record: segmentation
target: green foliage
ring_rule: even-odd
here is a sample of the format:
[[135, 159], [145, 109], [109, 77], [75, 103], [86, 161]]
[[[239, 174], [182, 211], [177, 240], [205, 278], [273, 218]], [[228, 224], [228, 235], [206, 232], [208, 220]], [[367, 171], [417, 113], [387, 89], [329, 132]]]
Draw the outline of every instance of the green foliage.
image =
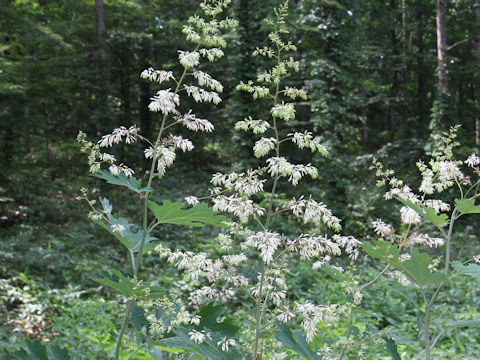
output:
[[462, 201], [458, 199], [455, 199], [455, 205], [458, 211], [462, 214], [469, 214], [480, 213], [480, 205], [475, 205], [475, 198], [471, 198], [469, 199], [465, 199]]
[[416, 284], [421, 288], [428, 285], [433, 285], [449, 279], [445, 274], [439, 272], [433, 273], [428, 269], [432, 259], [428, 254], [420, 252], [417, 248], [413, 248], [410, 259], [404, 261], [401, 257], [397, 245], [382, 241], [378, 241], [372, 244], [365, 242], [361, 244], [362, 248], [371, 256], [383, 261], [402, 272], [410, 280]]
[[323, 358], [319, 356], [318, 357], [316, 349], [315, 352], [311, 349], [303, 334], [298, 330], [293, 333], [288, 325], [281, 323], [276, 323], [277, 330], [276, 335], [278, 340], [288, 348], [307, 359], [312, 359], [319, 360]]
[[448, 222], [448, 216], [444, 214], [437, 215], [433, 208], [425, 207], [416, 204], [409, 200], [398, 197], [396, 199], [406, 206], [416, 211], [421, 217], [430, 222], [434, 225], [440, 227], [445, 226]]
[[225, 216], [215, 214], [207, 204], [202, 203], [188, 209], [182, 209], [185, 205], [184, 203], [174, 202], [164, 200], [160, 206], [152, 201], [148, 201], [148, 206], [158, 220], [158, 224], [171, 224], [191, 226], [198, 227], [207, 224], [215, 226], [226, 227], [224, 223], [227, 219]]
[[152, 191], [152, 189], [146, 187], [141, 189], [141, 180], [133, 177], [128, 177], [122, 172], [115, 176], [108, 171], [104, 170], [100, 170], [99, 172], [94, 174], [93, 176], [107, 181], [107, 183], [115, 185], [124, 186], [130, 190], [135, 192], [139, 194]]

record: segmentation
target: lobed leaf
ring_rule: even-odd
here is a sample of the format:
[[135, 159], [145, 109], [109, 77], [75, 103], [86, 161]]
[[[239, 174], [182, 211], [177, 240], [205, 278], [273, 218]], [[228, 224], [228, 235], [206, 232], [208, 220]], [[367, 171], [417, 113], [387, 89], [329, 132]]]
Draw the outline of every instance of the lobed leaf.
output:
[[442, 227], [448, 223], [448, 215], [444, 214], [437, 215], [434, 209], [429, 207], [424, 207], [416, 204], [409, 200], [398, 197], [396, 197], [402, 204], [412, 209], [418, 213], [424, 219], [429, 221], [433, 224], [438, 227]]
[[465, 199], [462, 201], [458, 199], [455, 199], [455, 204], [458, 211], [462, 214], [467, 214], [480, 213], [480, 205], [475, 205], [475, 200], [476, 199], [473, 198], [469, 199]]
[[292, 333], [289, 326], [287, 324], [276, 322], [277, 331], [276, 332], [277, 340], [291, 350], [307, 359], [319, 360], [323, 357], [317, 355], [316, 351], [313, 351], [309, 346], [304, 336], [300, 331], [296, 331], [295, 334]]
[[133, 177], [127, 177], [122, 171], [116, 176], [105, 170], [101, 170], [92, 176], [108, 181], [107, 183], [126, 187], [131, 190], [139, 194], [148, 192], [152, 191], [152, 187], [147, 187], [141, 188], [141, 180]]
[[160, 224], [166, 223], [171, 224], [193, 226], [203, 226], [206, 224], [223, 227], [227, 227], [223, 222], [228, 220], [225, 216], [215, 214], [211, 208], [209, 208], [207, 204], [201, 203], [189, 209], [181, 209], [186, 204], [178, 202], [171, 202], [167, 200], [164, 200], [161, 206], [151, 201], [148, 202], [148, 207], [154, 214]]

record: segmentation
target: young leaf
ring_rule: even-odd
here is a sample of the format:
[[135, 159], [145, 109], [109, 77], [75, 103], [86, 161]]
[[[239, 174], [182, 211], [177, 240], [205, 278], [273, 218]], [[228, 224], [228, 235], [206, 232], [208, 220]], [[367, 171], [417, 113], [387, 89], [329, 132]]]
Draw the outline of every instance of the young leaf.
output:
[[284, 324], [285, 323], [276, 322], [277, 331], [276, 332], [277, 339], [284, 345], [291, 350], [307, 359], [316, 359], [320, 360], [322, 358], [316, 354], [316, 352], [311, 349], [306, 341], [305, 337], [300, 332], [292, 333], [288, 325]]
[[448, 280], [448, 277], [444, 273], [436, 272], [438, 273], [433, 273], [427, 268], [431, 261], [431, 257], [425, 253], [420, 253], [418, 249], [413, 248], [412, 253], [410, 259], [403, 262], [400, 270], [408, 277], [420, 287], [437, 283]]
[[448, 223], [448, 215], [444, 214], [437, 215], [433, 208], [425, 207], [416, 204], [409, 200], [398, 197], [396, 197], [401, 203], [417, 212], [424, 219], [429, 221], [433, 224], [438, 227], [442, 227]]
[[189, 209], [181, 209], [185, 204], [178, 202], [171, 202], [167, 200], [164, 200], [161, 206], [151, 201], [148, 202], [148, 207], [154, 214], [160, 224], [164, 223], [180, 225], [197, 226], [203, 226], [206, 224], [223, 227], [227, 226], [222, 222], [227, 220], [227, 218], [221, 215], [216, 215], [211, 208], [208, 207], [205, 203], [201, 203]]
[[452, 264], [454, 269], [458, 272], [464, 275], [467, 275], [473, 277], [477, 279], [480, 279], [480, 265], [472, 263], [468, 265], [464, 265], [460, 262], [455, 260]]
[[140, 286], [132, 280], [124, 276], [123, 274], [116, 270], [113, 270], [111, 274], [104, 271], [101, 272], [101, 276], [93, 277], [92, 278], [94, 281], [112, 288], [116, 290], [126, 297], [130, 297], [134, 295], [139, 298], [155, 299], [161, 297], [162, 295], [161, 289], [157, 287], [148, 287], [148, 292], [145, 286]]
[[395, 340], [390, 337], [386, 336], [382, 337], [385, 341], [385, 351], [390, 355], [391, 355], [393, 360], [401, 360], [401, 359], [398, 353], [398, 349]]
[[455, 204], [457, 209], [461, 214], [465, 214], [480, 213], [480, 205], [475, 205], [475, 200], [476, 199], [472, 198], [470, 199], [466, 199], [462, 201], [458, 200], [460, 199], [455, 199]]
[[[134, 225], [130, 223], [126, 219], [122, 218], [115, 218], [112, 214], [112, 207], [109, 202], [107, 198], [100, 198], [100, 201], [105, 211], [108, 218], [113, 225], [118, 225], [123, 227], [124, 231], [114, 231], [113, 227], [100, 220], [95, 220], [93, 221], [106, 230], [110, 233], [116, 238], [128, 249], [134, 251], [138, 251], [140, 247], [144, 231], [142, 230], [135, 232], [131, 230]], [[157, 239], [147, 234], [144, 244], [144, 248], [151, 247], [151, 242]]]
[[150, 187], [141, 188], [141, 180], [133, 177], [127, 177], [122, 171], [116, 176], [112, 175], [109, 171], [101, 170], [92, 176], [106, 180], [108, 183], [121, 186], [124, 186], [133, 191], [137, 193], [143, 193], [153, 191]]
[[424, 253], [420, 253], [418, 249], [413, 248], [410, 260], [402, 261], [397, 246], [387, 242], [377, 241], [374, 246], [371, 244], [365, 242], [361, 244], [362, 248], [371, 256], [384, 261], [403, 273], [410, 280], [420, 287], [437, 283], [448, 280], [448, 279], [444, 273], [433, 273], [428, 269], [431, 259], [429, 255]]

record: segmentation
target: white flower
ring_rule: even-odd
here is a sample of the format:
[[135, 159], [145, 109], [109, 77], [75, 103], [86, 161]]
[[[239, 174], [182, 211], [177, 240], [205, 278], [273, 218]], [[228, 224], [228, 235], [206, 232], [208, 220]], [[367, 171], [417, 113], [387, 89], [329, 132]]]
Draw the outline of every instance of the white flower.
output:
[[224, 337], [216, 344], [219, 346], [221, 346], [222, 350], [226, 352], [229, 351], [229, 347], [232, 346], [236, 346], [236, 341], [233, 339], [229, 339], [225, 337]]
[[252, 215], [263, 216], [264, 212], [264, 209], [254, 204], [252, 200], [245, 200], [241, 198], [234, 195], [228, 196], [220, 195], [212, 200], [214, 204], [213, 209], [215, 211], [223, 211], [231, 213], [238, 217], [241, 221], [245, 221], [248, 217]]
[[288, 306], [283, 306], [280, 313], [277, 317], [278, 320], [284, 323], [287, 323], [296, 317], [295, 313], [288, 308]]
[[141, 78], [146, 79], [160, 83], [160, 84], [171, 79], [175, 79], [172, 72], [171, 71], [157, 70], [156, 70], [151, 67], [150, 68], [145, 70], [140, 74]]
[[108, 134], [103, 136], [101, 140], [99, 141], [100, 147], [110, 147], [113, 143], [117, 144], [121, 141], [124, 136], [125, 138], [125, 143], [129, 144], [136, 141], [138, 133], [140, 129], [135, 126], [131, 126], [127, 129], [126, 127], [122, 126], [113, 130], [112, 134]]
[[247, 246], [256, 248], [260, 251], [260, 255], [264, 263], [269, 264], [273, 259], [273, 255], [280, 244], [281, 240], [279, 234], [275, 232], [261, 231], [263, 232], [258, 232], [249, 236], [244, 243], [244, 246]]
[[196, 66], [199, 64], [200, 54], [201, 53], [196, 52], [182, 51], [178, 51], [179, 55], [179, 59], [182, 66], [186, 68], [191, 68]]
[[433, 238], [426, 234], [412, 233], [409, 237], [408, 239], [409, 245], [421, 245], [429, 247], [434, 247], [443, 246], [444, 242], [445, 241], [441, 238]]
[[463, 162], [470, 167], [474, 167], [480, 164], [480, 158], [475, 154], [473, 153]]
[[320, 138], [316, 137], [314, 138], [311, 132], [306, 131], [302, 133], [298, 132], [287, 134], [292, 137], [292, 142], [296, 144], [300, 149], [309, 148], [313, 152], [317, 151], [324, 156], [328, 156], [328, 152], [326, 148], [320, 142]]
[[319, 203], [312, 199], [305, 199], [302, 197], [296, 201], [295, 197], [288, 205], [288, 208], [292, 210], [293, 214], [298, 217], [302, 217], [305, 222], [312, 222], [316, 224], [324, 223], [330, 228], [334, 229], [336, 231], [341, 231], [340, 219], [334, 216], [331, 211], [327, 208], [325, 204]]
[[400, 211], [401, 211], [401, 222], [405, 224], [418, 224], [421, 222], [421, 218], [419, 214], [414, 210], [409, 207], [403, 206]]
[[271, 113], [273, 117], [276, 117], [281, 119], [287, 122], [294, 119], [295, 117], [295, 112], [294, 105], [291, 103], [283, 103], [275, 106], [271, 109]]
[[199, 202], [197, 198], [198, 197], [192, 196], [188, 196], [183, 200], [185, 200], [187, 204], [194, 206], [198, 204]]
[[110, 226], [113, 232], [120, 233], [118, 234], [123, 235], [123, 233], [126, 229], [124, 225], [120, 224], [114, 224]]
[[200, 332], [196, 330], [193, 330], [188, 333], [190, 337], [191, 340], [198, 344], [200, 344], [204, 342], [206, 338], [212, 339], [211, 338], [210, 334], [205, 334], [205, 332], [203, 330]]
[[473, 257], [473, 261], [476, 263], [480, 264], [480, 255], [477, 255]]
[[208, 74], [204, 72], [200, 71], [195, 71], [194, 70], [193, 75], [197, 80], [200, 86], [207, 86], [207, 87], [220, 93], [223, 92], [223, 88], [222, 84], [218, 81], [214, 79]]
[[194, 145], [193, 144], [190, 140], [186, 139], [185, 139], [181, 136], [172, 136], [166, 140], [171, 143], [174, 147], [180, 149], [184, 152], [193, 150], [194, 149]]
[[214, 126], [209, 121], [205, 119], [201, 119], [196, 117], [195, 114], [191, 114], [191, 109], [188, 113], [181, 116], [177, 117], [177, 121], [179, 122], [190, 130], [197, 132], [197, 131], [210, 132], [214, 130]]
[[155, 96], [150, 99], [152, 100], [149, 105], [149, 109], [154, 112], [161, 111], [163, 114], [176, 113], [176, 106], [178, 106], [180, 102], [179, 95], [171, 92], [169, 88], [165, 90], [159, 90]]
[[258, 158], [264, 156], [269, 152], [275, 148], [276, 143], [276, 139], [272, 137], [268, 138], [262, 138], [256, 142], [253, 149], [254, 151], [254, 155]]
[[359, 254], [359, 249], [358, 249], [360, 242], [352, 236], [345, 236], [337, 235], [337, 234], [333, 236], [333, 240], [341, 247], [345, 250], [345, 252], [351, 259], [355, 260], [358, 258]]
[[201, 48], [203, 49], [199, 49], [199, 53], [204, 57], [208, 57], [206, 58], [211, 62], [212, 62], [216, 59], [221, 58], [224, 54], [224, 53], [221, 49], [217, 48], [209, 48], [211, 49]]
[[270, 128], [270, 124], [266, 121], [260, 120], [254, 120], [250, 117], [246, 118], [242, 121], [238, 121], [235, 125], [235, 130], [237, 131], [242, 130], [246, 131], [248, 130], [252, 130], [254, 134], [261, 134], [265, 132]]
[[197, 102], [210, 102], [216, 105], [217, 105], [222, 101], [220, 97], [217, 92], [209, 91], [207, 91], [201, 88], [194, 86], [190, 86], [186, 85], [185, 90], [187, 91], [187, 95], [193, 97], [193, 99]]
[[318, 236], [307, 234], [302, 234], [296, 239], [287, 241], [286, 248], [289, 251], [294, 252], [298, 252], [301, 260], [309, 260], [322, 254], [337, 255], [337, 256], [341, 255], [340, 247], [325, 236]]
[[378, 220], [372, 222], [372, 225], [376, 234], [382, 237], [385, 237], [394, 233], [394, 229], [391, 225], [386, 223], [380, 219], [376, 219]]

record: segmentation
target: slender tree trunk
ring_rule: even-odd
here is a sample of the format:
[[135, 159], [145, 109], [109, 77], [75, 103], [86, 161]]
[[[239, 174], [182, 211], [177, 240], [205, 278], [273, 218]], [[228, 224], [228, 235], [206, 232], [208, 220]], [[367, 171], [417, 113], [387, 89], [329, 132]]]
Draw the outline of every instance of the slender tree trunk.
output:
[[[394, 69], [391, 73], [390, 81], [391, 85], [389, 93], [389, 98], [390, 98], [388, 110], [389, 127], [390, 133], [390, 138], [393, 139], [397, 126], [397, 116], [394, 99], [398, 96], [398, 70]], [[395, 20], [396, 8], [396, 0], [390, 0], [390, 32], [392, 55], [392, 62], [391, 60], [392, 67], [397, 68], [393, 65], [398, 62], [399, 55], [398, 42], [396, 35], [395, 28], [396, 24]]]
[[416, 28], [416, 44], [417, 48], [416, 53], [416, 62], [417, 92], [416, 96], [417, 100], [416, 114], [419, 122], [419, 134], [421, 138], [425, 138], [426, 129], [428, 125], [426, 99], [426, 87], [427, 77], [424, 58], [424, 20], [422, 14], [422, 0], [416, 0], [415, 6]]
[[440, 94], [446, 93], [448, 84], [447, 65], [447, 51], [446, 28], [445, 20], [446, 14], [446, 5], [445, 0], [437, 0], [436, 16], [437, 36], [437, 53], [438, 75], [438, 90]]
[[106, 34], [105, 22], [104, 11], [104, 0], [95, 0], [96, 13], [96, 17], [97, 39], [99, 48], [100, 56], [102, 60], [104, 66], [106, 65], [107, 57]]
[[475, 9], [476, 27], [477, 31], [473, 48], [476, 60], [475, 77], [476, 83], [474, 84], [475, 88], [475, 98], [477, 106], [475, 125], [475, 141], [476, 145], [480, 145], [480, 79], [480, 18], [480, 6], [477, 2], [477, 0], [473, 0], [474, 4], [477, 3], [477, 6]]

